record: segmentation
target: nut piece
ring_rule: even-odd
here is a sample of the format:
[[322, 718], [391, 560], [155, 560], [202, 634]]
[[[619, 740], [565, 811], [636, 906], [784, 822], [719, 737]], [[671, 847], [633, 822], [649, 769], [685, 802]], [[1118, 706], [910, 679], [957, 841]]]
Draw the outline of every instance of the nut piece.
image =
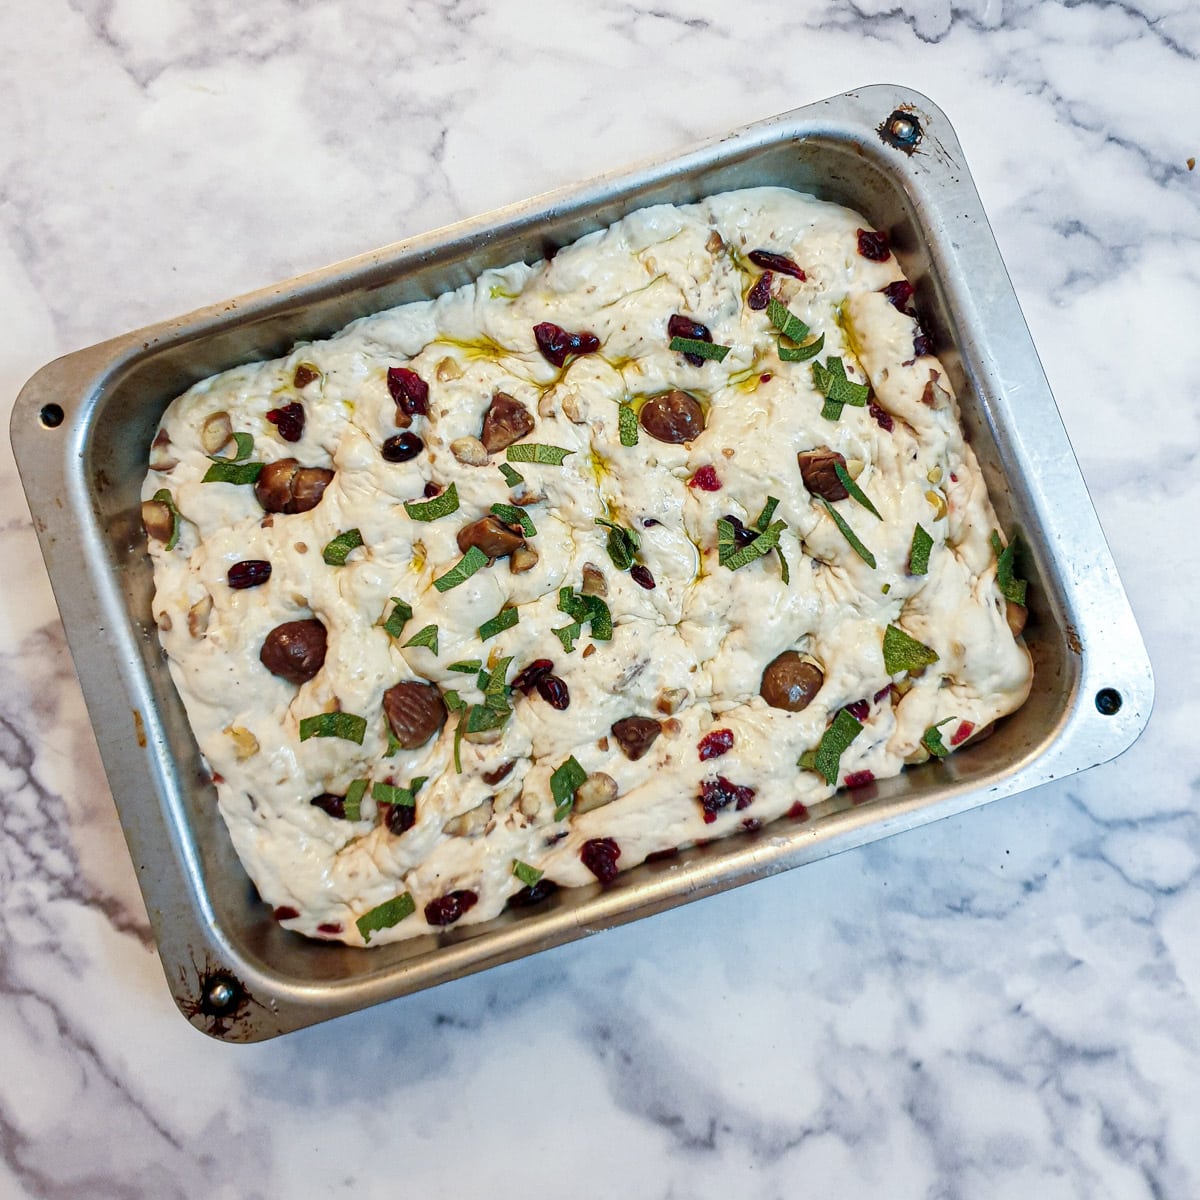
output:
[[274, 513], [295, 514], [309, 511], [318, 504], [326, 487], [335, 475], [332, 470], [313, 467], [301, 467], [295, 458], [285, 458], [265, 465], [254, 486], [255, 494], [265, 510]]
[[448, 356], [438, 362], [435, 369], [436, 378], [441, 382], [447, 382], [461, 378], [464, 370], [455, 358]]
[[608, 595], [607, 582], [602, 570], [598, 567], [591, 563], [584, 563], [582, 570], [582, 578], [581, 595], [594, 596], [603, 598]]
[[931, 372], [930, 378], [923, 391], [921, 398], [922, 403], [933, 409], [939, 409], [949, 407], [951, 402], [951, 394], [938, 383], [939, 376], [938, 372]]
[[482, 466], [488, 464], [488, 453], [481, 441], [474, 437], [469, 436], [453, 440], [450, 445], [451, 452], [461, 464], [473, 466]]
[[471, 810], [448, 821], [444, 827], [444, 832], [450, 836], [469, 837], [476, 837], [484, 832], [493, 815], [493, 802], [490, 798], [482, 804]]
[[671, 715], [678, 711], [687, 699], [688, 692], [686, 688], [664, 689], [657, 698], [655, 708], [666, 715]]
[[165, 502], [150, 500], [141, 503], [141, 516], [143, 525], [148, 537], [161, 542], [168, 542], [174, 529], [174, 518], [170, 508]]
[[1027, 607], [1012, 601], [1006, 601], [1006, 621], [1014, 639], [1021, 636], [1026, 624], [1028, 613]]
[[525, 543], [512, 551], [510, 558], [510, 571], [514, 574], [522, 574], [532, 569], [539, 561], [538, 553]]
[[673, 390], [653, 397], [644, 404], [639, 415], [641, 427], [652, 437], [667, 444], [683, 444], [694, 440], [705, 428], [703, 409], [697, 400], [687, 392], [680, 390]]
[[797, 458], [804, 485], [811, 494], [831, 501], [846, 499], [848, 492], [836, 473], [836, 465], [846, 469], [846, 462], [842, 455], [827, 447], [821, 447], [798, 453]]
[[244, 761], [258, 753], [260, 748], [259, 744], [255, 736], [248, 730], [240, 726], [231, 726], [222, 731], [233, 740], [235, 758], [239, 761]]
[[271, 673], [299, 686], [310, 680], [319, 672], [325, 660], [327, 644], [326, 629], [322, 622], [314, 618], [284, 623], [271, 630], [264, 641], [260, 654], [260, 661]]
[[200, 638], [206, 633], [210, 616], [213, 606], [213, 601], [211, 595], [207, 594], [189, 608], [187, 619], [189, 634], [196, 639]]
[[814, 664], [801, 657], [796, 651], [785, 651], [773, 660], [764, 670], [759, 694], [772, 707], [791, 712], [799, 712], [807, 708], [820, 690], [824, 681], [823, 672]]
[[575, 791], [574, 813], [582, 814], [604, 806], [615, 800], [618, 794], [618, 786], [611, 776], [603, 772], [595, 772], [588, 775]]
[[626, 758], [632, 761], [637, 761], [647, 753], [662, 731], [662, 727], [659, 721], [648, 717], [630, 716], [614, 723], [611, 727], [611, 732]]
[[149, 457], [149, 465], [151, 469], [165, 473], [169, 472], [177, 465], [179, 460], [172, 450], [172, 444], [166, 430], [160, 429], [153, 440]]
[[206, 454], [213, 455], [218, 454], [234, 438], [230, 416], [227, 411], [219, 411], [209, 415], [202, 424], [200, 434], [201, 445]]
[[383, 708], [390, 726], [401, 748], [407, 750], [417, 749], [429, 741], [445, 722], [447, 713], [439, 688], [431, 684], [410, 681], [396, 684], [383, 694]]
[[503, 391], [497, 391], [484, 417], [481, 435], [481, 441], [489, 454], [503, 450], [531, 432], [534, 427], [534, 419], [522, 403]]
[[526, 543], [520, 530], [504, 523], [497, 516], [489, 515], [463, 527], [457, 534], [457, 541], [460, 551], [464, 553], [472, 546], [479, 548], [491, 559], [506, 557]]

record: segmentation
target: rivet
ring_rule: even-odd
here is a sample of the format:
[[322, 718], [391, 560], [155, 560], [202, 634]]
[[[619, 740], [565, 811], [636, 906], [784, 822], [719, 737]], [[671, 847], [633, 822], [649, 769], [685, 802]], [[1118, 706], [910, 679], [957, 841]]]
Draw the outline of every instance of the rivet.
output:
[[1122, 708], [1123, 698], [1119, 691], [1109, 686], [1098, 691], [1095, 698], [1096, 709], [1103, 715], [1108, 716], [1115, 715]]

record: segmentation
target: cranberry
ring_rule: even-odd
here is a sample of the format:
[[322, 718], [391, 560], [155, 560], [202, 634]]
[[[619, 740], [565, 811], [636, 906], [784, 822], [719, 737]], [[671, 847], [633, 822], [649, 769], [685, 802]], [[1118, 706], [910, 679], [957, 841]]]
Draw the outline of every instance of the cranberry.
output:
[[490, 771], [482, 773], [481, 777], [485, 783], [491, 786], [495, 786], [508, 776], [515, 767], [515, 760], [508, 760], [496, 768]]
[[730, 523], [733, 529], [734, 544], [739, 549], [749, 545], [759, 536], [758, 531], [746, 528], [740, 519], [731, 514], [726, 514], [722, 519]]
[[975, 729], [974, 723], [967, 721], [963, 721], [958, 726], [950, 739], [950, 745], [955, 747], [959, 745], [970, 737]]
[[508, 903], [510, 907], [527, 907], [538, 903], [558, 890], [558, 885], [551, 880], [544, 877], [536, 883], [521, 889], [509, 898]]
[[747, 303], [749, 308], [756, 311], [766, 309], [771, 299], [771, 289], [773, 282], [773, 273], [767, 269], [751, 288], [747, 296]]
[[599, 340], [591, 331], [569, 332], [550, 322], [543, 322], [534, 326], [533, 331], [538, 349], [547, 360], [558, 368], [564, 366], [568, 355], [582, 355], [594, 353], [599, 349]]
[[805, 271], [791, 259], [781, 254], [763, 250], [755, 250], [750, 252], [748, 256], [750, 261], [764, 270], [770, 270], [791, 276], [803, 282], [806, 278]]
[[889, 697], [893, 689], [893, 685], [890, 683], [873, 695], [873, 702], [878, 703], [888, 697]]
[[873, 400], [873, 399], [868, 402], [868, 410], [872, 418], [876, 421], [879, 426], [887, 432], [892, 432], [894, 428], [894, 420], [892, 416], [881, 407]]
[[741, 823], [742, 829], [748, 832], [753, 832], [762, 828], [763, 821], [758, 818], [746, 818]]
[[930, 340], [926, 333], [918, 325], [913, 344], [913, 352], [915, 359], [932, 354], [932, 345]]
[[649, 528], [657, 526], [662, 523], [656, 519], [647, 517], [649, 518], [643, 518], [642, 522], [643, 528]]
[[400, 463], [408, 461], [417, 456], [424, 449], [424, 441], [416, 435], [408, 432], [403, 432], [386, 439], [382, 446], [381, 453], [384, 460], [393, 463]]
[[698, 748], [700, 761], [706, 761], [723, 755], [731, 749], [735, 740], [733, 731], [728, 729], [715, 730], [704, 736], [698, 744]]
[[400, 412], [407, 416], [428, 414], [429, 385], [415, 372], [410, 369], [401, 367], [390, 367], [387, 372], [387, 382], [390, 393]]
[[688, 486], [707, 492], [714, 492], [721, 489], [721, 481], [712, 465], [704, 465], [697, 470], [689, 482]]
[[792, 804], [786, 815], [793, 819], [803, 821], [809, 819], [809, 811], [805, 805], [801, 802], [797, 801]]
[[636, 564], [631, 568], [630, 573], [633, 580], [641, 587], [647, 590], [653, 590], [656, 585], [653, 575], [643, 564]]
[[914, 293], [914, 287], [906, 280], [898, 280], [880, 289], [894, 307], [901, 312], [911, 316], [909, 304]]
[[338, 819], [345, 819], [345, 800], [343, 796], [329, 793], [324, 793], [311, 799], [310, 804], [320, 809], [332, 817]]
[[556, 710], [564, 710], [568, 708], [570, 703], [570, 697], [567, 685], [561, 678], [551, 674], [547, 674], [538, 680], [535, 686], [540, 696]]
[[273, 917], [278, 921], [291, 920], [300, 917], [300, 912], [292, 906], [278, 906], [273, 911]]
[[247, 589], [260, 586], [268, 581], [272, 570], [270, 562], [263, 560], [243, 560], [230, 567], [227, 574], [228, 585], [234, 589]]
[[389, 831], [398, 836], [414, 826], [416, 818], [416, 805], [396, 805], [381, 805], [381, 809], [386, 809], [385, 822]]
[[958, 478], [956, 473], [951, 473], [950, 478], [951, 482], [956, 483], [958, 482]]
[[869, 715], [869, 703], [865, 698], [845, 706], [846, 711], [854, 718], [861, 723], [866, 721]]
[[844, 786], [851, 789], [863, 787], [874, 782], [875, 777], [872, 771], [864, 769], [859, 771], [852, 772], [847, 775], [844, 782]]
[[297, 442], [302, 435], [305, 423], [305, 411], [303, 405], [298, 402], [294, 402], [280, 408], [269, 410], [266, 414], [266, 419], [277, 427], [281, 437], [288, 442]]
[[858, 246], [858, 254], [872, 261], [881, 262], [886, 260], [891, 256], [887, 234], [881, 231], [870, 231], [858, 228], [857, 232]]
[[317, 928], [320, 933], [331, 935], [336, 935], [342, 933], [343, 927], [341, 923], [325, 923], [319, 924]]
[[767, 372], [768, 373], [763, 373], [760, 377], [760, 384], [765, 384], [770, 382], [773, 377], [771, 373]]
[[[668, 321], [668, 334], [672, 339], [677, 337], [697, 341], [712, 342], [712, 335], [708, 328], [704, 325], [680, 314], [673, 314]], [[690, 353], [685, 353], [685, 360], [694, 366], [702, 366], [705, 360], [701, 355]]]
[[424, 911], [426, 920], [430, 925], [445, 926], [452, 924], [458, 920], [478, 902], [478, 894], [471, 890], [456, 890], [428, 903]]
[[580, 856], [583, 863], [601, 883], [610, 883], [618, 873], [617, 861], [622, 853], [617, 843], [613, 838], [594, 838], [585, 842], [580, 851]]
[[723, 776], [718, 776], [714, 779], [702, 781], [699, 800], [703, 810], [704, 822], [712, 824], [716, 819], [717, 813], [733, 803], [736, 810], [743, 810], [752, 802], [756, 789], [741, 785], [736, 785]]
[[529, 664], [512, 679], [511, 686], [514, 690], [518, 690], [527, 695], [544, 679], [551, 674], [554, 665], [551, 659], [538, 659]]

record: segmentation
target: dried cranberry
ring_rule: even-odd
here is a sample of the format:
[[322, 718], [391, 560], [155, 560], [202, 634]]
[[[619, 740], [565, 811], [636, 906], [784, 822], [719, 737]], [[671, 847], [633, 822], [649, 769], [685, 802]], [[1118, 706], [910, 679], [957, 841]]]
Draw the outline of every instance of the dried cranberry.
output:
[[333, 922], [335, 923], [323, 923], [318, 925], [317, 930], [321, 933], [331, 935], [336, 935], [342, 933], [343, 927], [341, 923]]
[[540, 902], [558, 890], [558, 885], [551, 880], [543, 877], [536, 883], [521, 889], [509, 898], [508, 903], [510, 907], [528, 907]]
[[735, 740], [733, 731], [728, 729], [715, 730], [704, 736], [698, 744], [698, 748], [700, 761], [706, 761], [723, 755], [731, 749]]
[[538, 659], [529, 664], [513, 678], [510, 685], [514, 690], [518, 690], [527, 695], [544, 679], [551, 674], [554, 665], [552, 660]]
[[767, 372], [768, 373], [763, 373], [760, 377], [760, 384], [765, 384], [770, 382], [773, 377], [771, 373]]
[[914, 288], [908, 281], [902, 279], [887, 285], [880, 289], [894, 307], [901, 312], [911, 316], [909, 304], [914, 293]]
[[310, 804], [320, 809], [332, 817], [338, 819], [345, 819], [345, 801], [344, 796], [330, 793], [324, 793], [311, 799]]
[[441, 494], [442, 490], [441, 485], [432, 481], [428, 481], [423, 488], [423, 496], [428, 499], [434, 498]]
[[599, 339], [589, 331], [569, 332], [550, 322], [543, 322], [534, 326], [533, 331], [538, 349], [547, 360], [557, 367], [563, 367], [569, 355], [583, 355], [596, 352], [599, 348]]
[[382, 446], [381, 453], [384, 460], [393, 463], [400, 463], [408, 461], [417, 456], [424, 448], [424, 441], [416, 435], [408, 432], [403, 432], [386, 439]]
[[632, 579], [642, 588], [648, 590], [653, 590], [656, 585], [653, 575], [643, 564], [635, 564], [630, 571]]
[[428, 925], [445, 926], [452, 924], [458, 920], [478, 902], [478, 894], [471, 890], [456, 890], [430, 902], [425, 906], [424, 913]]
[[739, 549], [749, 545], [759, 536], [758, 531], [747, 529], [739, 518], [731, 514], [726, 514], [722, 519], [730, 523], [733, 529], [734, 544]]
[[845, 710], [854, 718], [861, 723], [866, 721], [869, 715], [870, 704], [865, 698], [845, 706]]
[[788, 275], [802, 281], [806, 280], [806, 273], [792, 259], [780, 254], [763, 250], [755, 250], [750, 252], [748, 256], [750, 261], [761, 268]]
[[889, 683], [873, 695], [873, 702], [878, 703], [888, 697], [893, 690], [893, 685]]
[[416, 809], [415, 804], [410, 805], [395, 804], [391, 805], [381, 805], [381, 809], [386, 809], [385, 823], [389, 831], [398, 836], [414, 826], [416, 818]]
[[481, 777], [485, 783], [490, 786], [494, 786], [499, 783], [511, 773], [515, 766], [515, 760], [508, 760], [496, 768], [490, 771], [482, 773]]
[[273, 911], [273, 917], [278, 921], [291, 920], [300, 917], [300, 912], [292, 906], [278, 906]]
[[755, 789], [742, 785], [736, 785], [723, 776], [718, 776], [714, 779], [702, 781], [699, 800], [703, 810], [704, 823], [713, 823], [718, 813], [733, 803], [736, 810], [742, 810], [751, 803], [755, 794]]
[[387, 372], [387, 382], [390, 393], [400, 412], [407, 416], [427, 414], [429, 388], [427, 383], [415, 372], [410, 369], [401, 367], [390, 367]]
[[792, 804], [786, 815], [790, 818], [801, 821], [808, 820], [810, 815], [807, 806], [798, 801]]
[[229, 586], [234, 589], [247, 589], [260, 586], [269, 580], [272, 570], [270, 562], [263, 560], [244, 560], [233, 565], [228, 569], [227, 578]]
[[769, 270], [764, 272], [751, 288], [747, 296], [747, 304], [750, 309], [757, 311], [767, 308], [771, 298], [771, 289], [773, 282], [773, 273]]
[[277, 427], [281, 437], [288, 442], [296, 442], [301, 438], [305, 423], [305, 411], [303, 405], [298, 402], [293, 402], [280, 408], [269, 410], [266, 414], [266, 419]]
[[851, 772], [845, 777], [844, 786], [851, 789], [863, 787], [874, 782], [875, 777], [872, 771], [863, 769], [859, 771]]
[[583, 863], [601, 883], [610, 883], [618, 873], [617, 861], [622, 853], [617, 843], [613, 838], [594, 838], [585, 842], [580, 851], [580, 856]]
[[721, 489], [721, 482], [713, 466], [706, 465], [699, 468], [689, 481], [688, 486], [707, 492], [714, 492]]
[[[673, 314], [668, 320], [668, 334], [672, 339], [676, 337], [691, 340], [711, 343], [713, 339], [710, 330], [704, 325], [680, 314]], [[702, 366], [706, 360], [700, 355], [691, 353], [684, 353], [685, 360], [693, 366]]]
[[868, 412], [881, 428], [888, 432], [892, 432], [894, 428], [894, 420], [892, 416], [881, 407], [873, 400], [873, 399], [868, 402]]
[[973, 722], [967, 721], [962, 721], [951, 736], [950, 741], [950, 746], [957, 746], [969, 738], [975, 730], [975, 726]]
[[556, 710], [566, 710], [571, 702], [567, 684], [561, 678], [551, 674], [547, 674], [538, 680], [535, 686], [540, 696]]
[[887, 234], [882, 231], [870, 231], [859, 228], [857, 232], [858, 246], [858, 254], [872, 261], [881, 262], [889, 258], [891, 253]]
[[932, 354], [932, 345], [930, 340], [926, 333], [918, 325], [913, 344], [913, 352], [915, 359]]
[[742, 829], [748, 832], [753, 832], [762, 828], [763, 822], [758, 818], [746, 818], [741, 823]]

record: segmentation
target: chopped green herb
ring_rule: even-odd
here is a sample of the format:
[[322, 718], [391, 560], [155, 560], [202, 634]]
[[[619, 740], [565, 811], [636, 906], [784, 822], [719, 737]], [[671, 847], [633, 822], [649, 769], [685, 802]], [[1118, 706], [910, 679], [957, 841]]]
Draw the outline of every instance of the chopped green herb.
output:
[[170, 492], [166, 489], [160, 489], [153, 495], [153, 500], [166, 505], [171, 512], [172, 520], [172, 530], [169, 538], [165, 544], [165, 550], [170, 551], [174, 549], [178, 541], [180, 530], [180, 514], [176, 507]]
[[347, 790], [344, 800], [344, 816], [346, 820], [357, 821], [361, 819], [361, 802], [369, 782], [363, 778], [352, 781]]
[[394, 607], [383, 627], [386, 633], [393, 639], [399, 638], [407, 621], [411, 619], [413, 612], [412, 607], [398, 597], [390, 597]]
[[519, 622], [519, 612], [517, 608], [507, 606], [502, 608], [496, 616], [485, 622], [478, 629], [478, 636], [482, 641], [486, 641], [511, 628]]
[[523, 508], [513, 505], [496, 503], [491, 506], [491, 512], [508, 524], [520, 526], [526, 538], [536, 536], [537, 531], [531, 518]]
[[622, 446], [631, 447], [638, 443], [639, 437], [637, 416], [632, 407], [626, 403], [620, 403], [618, 410], [619, 441]]
[[921, 738], [922, 745], [934, 756], [940, 759], [947, 758], [952, 751], [944, 745], [939, 728], [955, 718], [951, 717], [927, 728]]
[[776, 497], [768, 496], [767, 500], [762, 510], [754, 523], [754, 527], [761, 532], [765, 532], [771, 523], [771, 519], [780, 502]]
[[424, 522], [429, 522], [454, 513], [460, 507], [456, 484], [452, 482], [444, 492], [426, 501], [405, 501], [404, 506], [405, 510], [412, 519]]
[[554, 819], [558, 821], [564, 819], [570, 812], [574, 804], [575, 792], [588, 776], [576, 759], [572, 756], [552, 773], [550, 781], [551, 793], [555, 803]]
[[528, 887], [532, 887], [544, 876], [544, 871], [514, 858], [512, 874]]
[[784, 346], [781, 342], [776, 349], [781, 362], [803, 362], [812, 359], [824, 349], [826, 334], [822, 333], [812, 341], [793, 348]]
[[502, 711], [484, 704], [471, 706], [467, 711], [465, 723], [465, 732], [470, 733], [484, 732], [504, 727], [512, 713], [512, 709], [506, 706]]
[[575, 640], [582, 634], [582, 624], [576, 621], [564, 627], [551, 630], [559, 640], [566, 653], [572, 653], [575, 648]]
[[446, 689], [443, 694], [443, 700], [449, 712], [459, 712], [463, 710], [467, 707], [457, 691], [453, 689]]
[[634, 531], [602, 518], [596, 518], [594, 523], [608, 528], [607, 550], [612, 563], [621, 571], [626, 571], [633, 565], [640, 546], [640, 536]]
[[782, 547], [777, 545], [774, 550], [780, 562], [781, 580], [786, 585], [790, 585], [790, 570], [788, 562], [783, 552]]
[[372, 797], [377, 803], [407, 807], [415, 807], [415, 794], [424, 783], [427, 777], [420, 777], [411, 783], [406, 789], [378, 781], [372, 786]]
[[729, 352], [730, 347], [702, 340], [677, 337], [672, 337], [668, 347], [670, 351], [685, 354], [692, 354], [707, 360], [723, 361]]
[[538, 443], [518, 443], [508, 447], [506, 453], [507, 461], [556, 465], [561, 465], [567, 456], [575, 452], [557, 446]]
[[374, 908], [356, 920], [356, 927], [368, 944], [373, 932], [392, 927], [415, 912], [416, 905], [411, 893], [406, 892]]
[[888, 624], [883, 640], [883, 651], [885, 670], [888, 675], [917, 670], [939, 661], [939, 656], [934, 650], [913, 638], [897, 626]]
[[845, 404], [861, 408], [866, 405], [870, 390], [868, 385], [848, 381], [842, 359], [837, 356], [829, 356], [824, 365], [814, 361], [811, 366], [814, 383], [818, 390], [827, 399], [820, 415], [833, 421], [839, 419]]
[[997, 571], [996, 576], [998, 587], [1006, 599], [1016, 604], [1025, 605], [1027, 581], [1016, 578], [1013, 567], [1018, 539], [1015, 535], [1007, 547], [1003, 547], [997, 530], [990, 535], [990, 543], [997, 557]]
[[882, 521], [882, 516], [872, 502], [849, 474], [842, 462], [835, 461], [834, 467], [837, 477], [851, 498]]
[[933, 538], [919, 523], [915, 526], [911, 544], [908, 573], [914, 576], [920, 576], [928, 573], [930, 553], [933, 545]]
[[485, 694], [485, 704], [494, 710], [503, 712], [509, 710], [508, 698], [509, 692], [506, 682], [507, 670], [513, 660], [513, 656], [499, 658], [489, 674], [482, 673], [479, 682], [480, 690]]
[[787, 527], [785, 522], [781, 520], [771, 524], [750, 543], [740, 548], [736, 546], [733, 524], [722, 517], [717, 523], [718, 541], [718, 557], [720, 564], [731, 570], [736, 570], [764, 556], [777, 547], [782, 533]]
[[558, 609], [574, 619], [574, 623], [562, 629], [553, 631], [570, 654], [574, 647], [574, 639], [580, 636], [583, 624], [589, 624], [591, 636], [598, 641], [611, 640], [613, 633], [611, 612], [606, 602], [600, 597], [575, 593], [568, 586], [559, 589]]
[[506, 482], [510, 488], [514, 488], [523, 483], [524, 479], [522, 475], [506, 463], [502, 463], [497, 465], [504, 477]]
[[219, 482], [240, 485], [255, 484], [265, 465], [259, 462], [236, 463], [227, 461], [213, 461], [204, 476], [202, 482], [206, 483]]
[[390, 758], [395, 756], [401, 748], [399, 740], [389, 724], [386, 724], [387, 742], [387, 747], [383, 758]]
[[827, 500], [822, 499], [822, 503], [841, 533], [862, 560], [874, 570], [877, 564], [874, 555], [859, 539], [849, 525], [832, 506]]
[[471, 674], [479, 670], [482, 664], [482, 660], [478, 659], [471, 660], [462, 660], [448, 665], [447, 669], [462, 673]]
[[488, 556], [479, 547], [472, 545], [460, 561], [445, 574], [433, 580], [433, 586], [440, 592], [445, 592], [464, 582], [489, 562]]
[[782, 302], [773, 296], [767, 306], [767, 314], [773, 325], [778, 329], [782, 336], [798, 344], [804, 341], [809, 333], [809, 327], [802, 321], [788, 310]]
[[456, 773], [462, 774], [461, 753], [461, 744], [466, 722], [465, 716], [461, 715], [456, 725], [453, 744], [453, 757]]
[[241, 463], [248, 459], [253, 450], [254, 444], [252, 435], [244, 432], [239, 432], [232, 435], [235, 443], [234, 454], [226, 456], [220, 456], [216, 455], [208, 456], [213, 463]]
[[347, 712], [320, 713], [319, 714], [301, 719], [299, 725], [300, 740], [304, 741], [312, 737], [334, 737], [362, 744], [367, 722], [363, 717]]
[[863, 725], [844, 708], [839, 710], [834, 719], [823, 735], [815, 754], [813, 762], [814, 769], [822, 775], [830, 785], [836, 785], [840, 767], [840, 759], [843, 753], [863, 729]]
[[339, 566], [344, 565], [349, 554], [355, 549], [363, 545], [363, 539], [359, 528], [354, 528], [340, 533], [325, 546], [323, 552], [323, 558], [326, 564], [333, 566]]
[[434, 655], [438, 655], [438, 625], [430, 624], [423, 628], [408, 641], [404, 643], [404, 648], [421, 647], [429, 648]]

